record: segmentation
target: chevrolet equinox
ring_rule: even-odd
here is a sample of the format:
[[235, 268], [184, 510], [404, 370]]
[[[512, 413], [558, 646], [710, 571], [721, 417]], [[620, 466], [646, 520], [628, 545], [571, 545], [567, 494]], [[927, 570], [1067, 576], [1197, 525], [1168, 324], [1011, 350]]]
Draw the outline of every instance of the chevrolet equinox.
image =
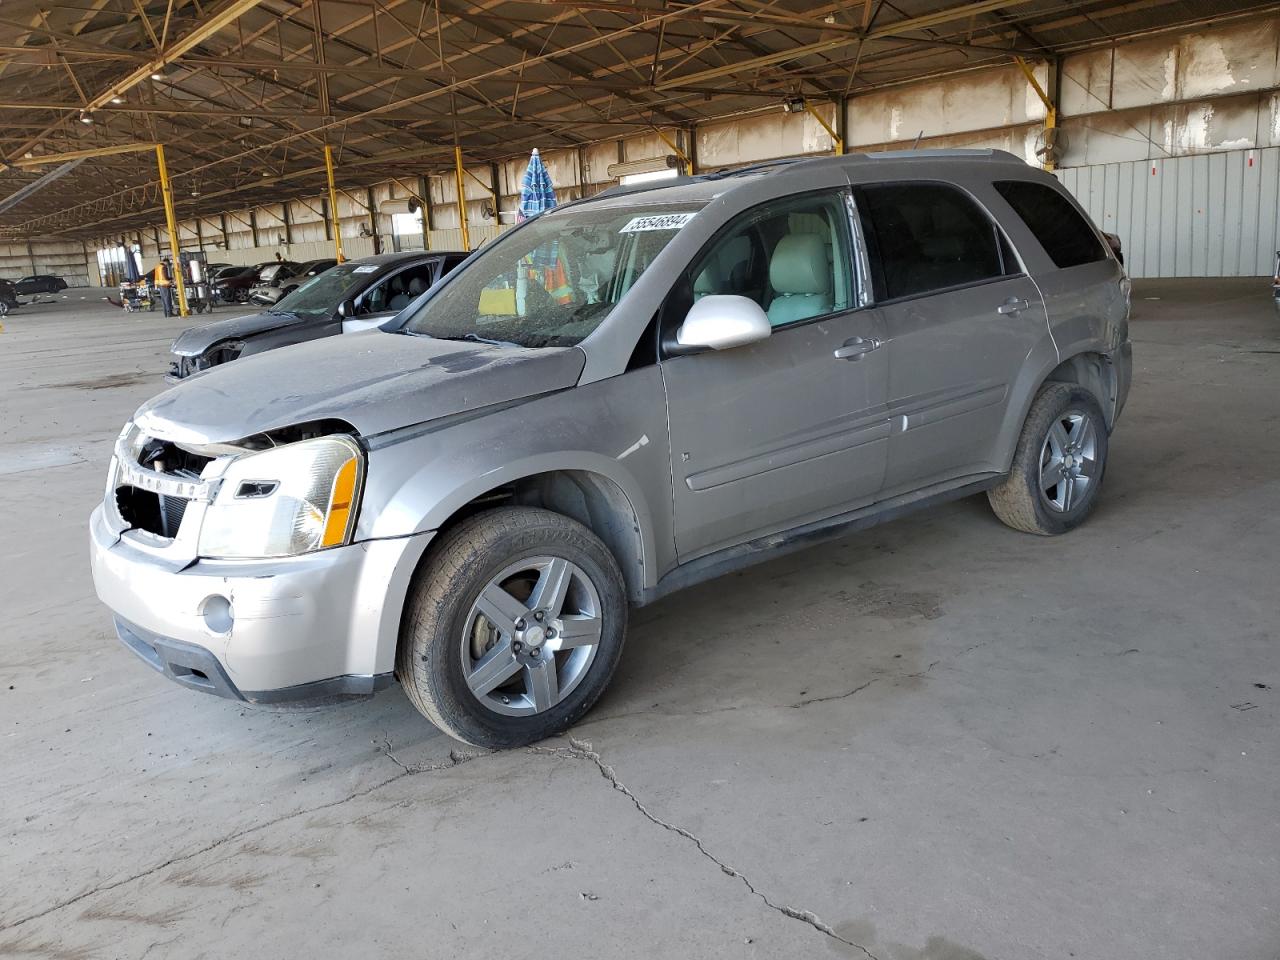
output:
[[456, 738], [492, 748], [525, 744], [580, 720], [606, 687], [622, 652], [629, 607], [771, 555], [980, 490], [1004, 524], [1032, 534], [1060, 535], [1084, 521], [1100, 497], [1111, 433], [1130, 385], [1129, 284], [1108, 243], [1054, 178], [1001, 151], [914, 151], [784, 162], [606, 192], [539, 215], [484, 247], [379, 329], [292, 346], [196, 374], [143, 405], [121, 432], [91, 527], [92, 574], [122, 641], [151, 666], [186, 687], [252, 703], [370, 693], [395, 678], [425, 717]]

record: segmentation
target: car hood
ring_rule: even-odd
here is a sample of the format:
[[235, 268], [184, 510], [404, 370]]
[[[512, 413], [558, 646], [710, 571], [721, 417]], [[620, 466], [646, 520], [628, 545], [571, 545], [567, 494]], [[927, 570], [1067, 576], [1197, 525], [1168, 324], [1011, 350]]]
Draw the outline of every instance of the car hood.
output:
[[326, 419], [343, 420], [365, 436], [574, 386], [585, 364], [585, 353], [574, 347], [533, 349], [444, 340], [371, 330], [366, 332], [322, 339], [235, 360], [183, 381], [142, 406], [133, 419], [147, 435], [189, 444], [232, 443], [259, 432]]
[[186, 329], [171, 344], [171, 353], [183, 356], [198, 356], [215, 344], [230, 339], [239, 339], [296, 324], [309, 322], [314, 318], [303, 318], [263, 312], [257, 314], [221, 320]]

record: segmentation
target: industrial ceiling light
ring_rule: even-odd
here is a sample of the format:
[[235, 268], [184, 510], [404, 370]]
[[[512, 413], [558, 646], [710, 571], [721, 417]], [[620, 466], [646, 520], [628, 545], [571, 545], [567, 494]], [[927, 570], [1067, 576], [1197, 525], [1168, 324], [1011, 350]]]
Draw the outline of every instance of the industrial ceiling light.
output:
[[79, 116], [79, 121], [84, 124], [88, 125], [93, 123], [94, 121], [92, 117], [89, 113], [85, 112], [81, 112]]
[[797, 97], [789, 97], [783, 100], [782, 107], [785, 113], [801, 113], [805, 111], [806, 107], [805, 97], [799, 96]]
[[154, 81], [160, 81], [164, 79], [163, 73], [159, 72], [154, 72], [150, 74], [150, 78]]
[[650, 173], [668, 169], [678, 169], [680, 165], [680, 159], [674, 155], [667, 155], [657, 157], [621, 162], [608, 165], [606, 169], [607, 175], [611, 178], [616, 178], [644, 173]]
[[123, 104], [126, 100], [121, 96], [117, 95], [112, 97], [110, 102], [113, 104]]

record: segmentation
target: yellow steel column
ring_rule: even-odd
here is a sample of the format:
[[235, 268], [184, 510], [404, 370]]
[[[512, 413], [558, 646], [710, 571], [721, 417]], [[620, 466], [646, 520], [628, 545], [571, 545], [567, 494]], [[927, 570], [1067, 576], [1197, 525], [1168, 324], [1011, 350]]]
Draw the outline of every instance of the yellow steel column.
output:
[[[826, 120], [811, 104], [806, 101], [805, 106], [806, 111], [814, 118], [829, 135], [833, 144], [833, 151], [835, 155], [843, 155], [845, 151], [843, 140], [837, 132]], [[838, 102], [835, 108], [840, 109]]]
[[683, 176], [692, 176], [694, 172], [693, 165], [689, 156], [672, 140], [663, 133], [662, 130], [655, 126], [653, 130], [675, 155], [680, 165], [680, 171]]
[[455, 171], [457, 190], [457, 198], [462, 244], [465, 251], [471, 251], [468, 219], [466, 210], [464, 170], [460, 146], [455, 143]]
[[328, 183], [330, 223], [335, 247], [335, 257], [338, 263], [342, 263], [345, 259], [342, 248], [340, 229], [340, 221], [335, 182], [331, 145], [325, 144], [324, 149], [324, 156]]
[[189, 316], [186, 298], [173, 198], [165, 157], [163, 144], [156, 144], [156, 153], [172, 258], [172, 271], [174, 283], [176, 287], [179, 316], [184, 317]]
[[[1015, 57], [1016, 62], [1021, 69], [1028, 82], [1044, 106], [1046, 111], [1044, 122], [1046, 153], [1042, 162], [1043, 169], [1050, 171], [1054, 170], [1056, 165], [1051, 150], [1054, 137], [1053, 132], [1057, 125], [1057, 114], [1056, 105], [1053, 100], [1041, 85], [1035, 75], [1033, 68], [1021, 57]], [[1050, 62], [1048, 66], [1051, 82], [1053, 78], [1054, 63]]]

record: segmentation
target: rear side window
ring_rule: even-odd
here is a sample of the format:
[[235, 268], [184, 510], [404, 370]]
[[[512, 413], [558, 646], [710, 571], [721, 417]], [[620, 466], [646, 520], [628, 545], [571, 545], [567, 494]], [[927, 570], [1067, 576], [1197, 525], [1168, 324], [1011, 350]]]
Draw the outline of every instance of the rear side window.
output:
[[998, 229], [981, 208], [964, 193], [944, 183], [909, 183], [873, 185], [862, 188], [858, 201], [877, 278], [877, 299], [893, 299], [924, 294], [936, 290], [989, 280], [1006, 274]]
[[1058, 268], [1066, 268], [1107, 259], [1107, 253], [1091, 226], [1064, 195], [1049, 186], [1027, 181], [999, 181], [993, 185], [1026, 224]]

